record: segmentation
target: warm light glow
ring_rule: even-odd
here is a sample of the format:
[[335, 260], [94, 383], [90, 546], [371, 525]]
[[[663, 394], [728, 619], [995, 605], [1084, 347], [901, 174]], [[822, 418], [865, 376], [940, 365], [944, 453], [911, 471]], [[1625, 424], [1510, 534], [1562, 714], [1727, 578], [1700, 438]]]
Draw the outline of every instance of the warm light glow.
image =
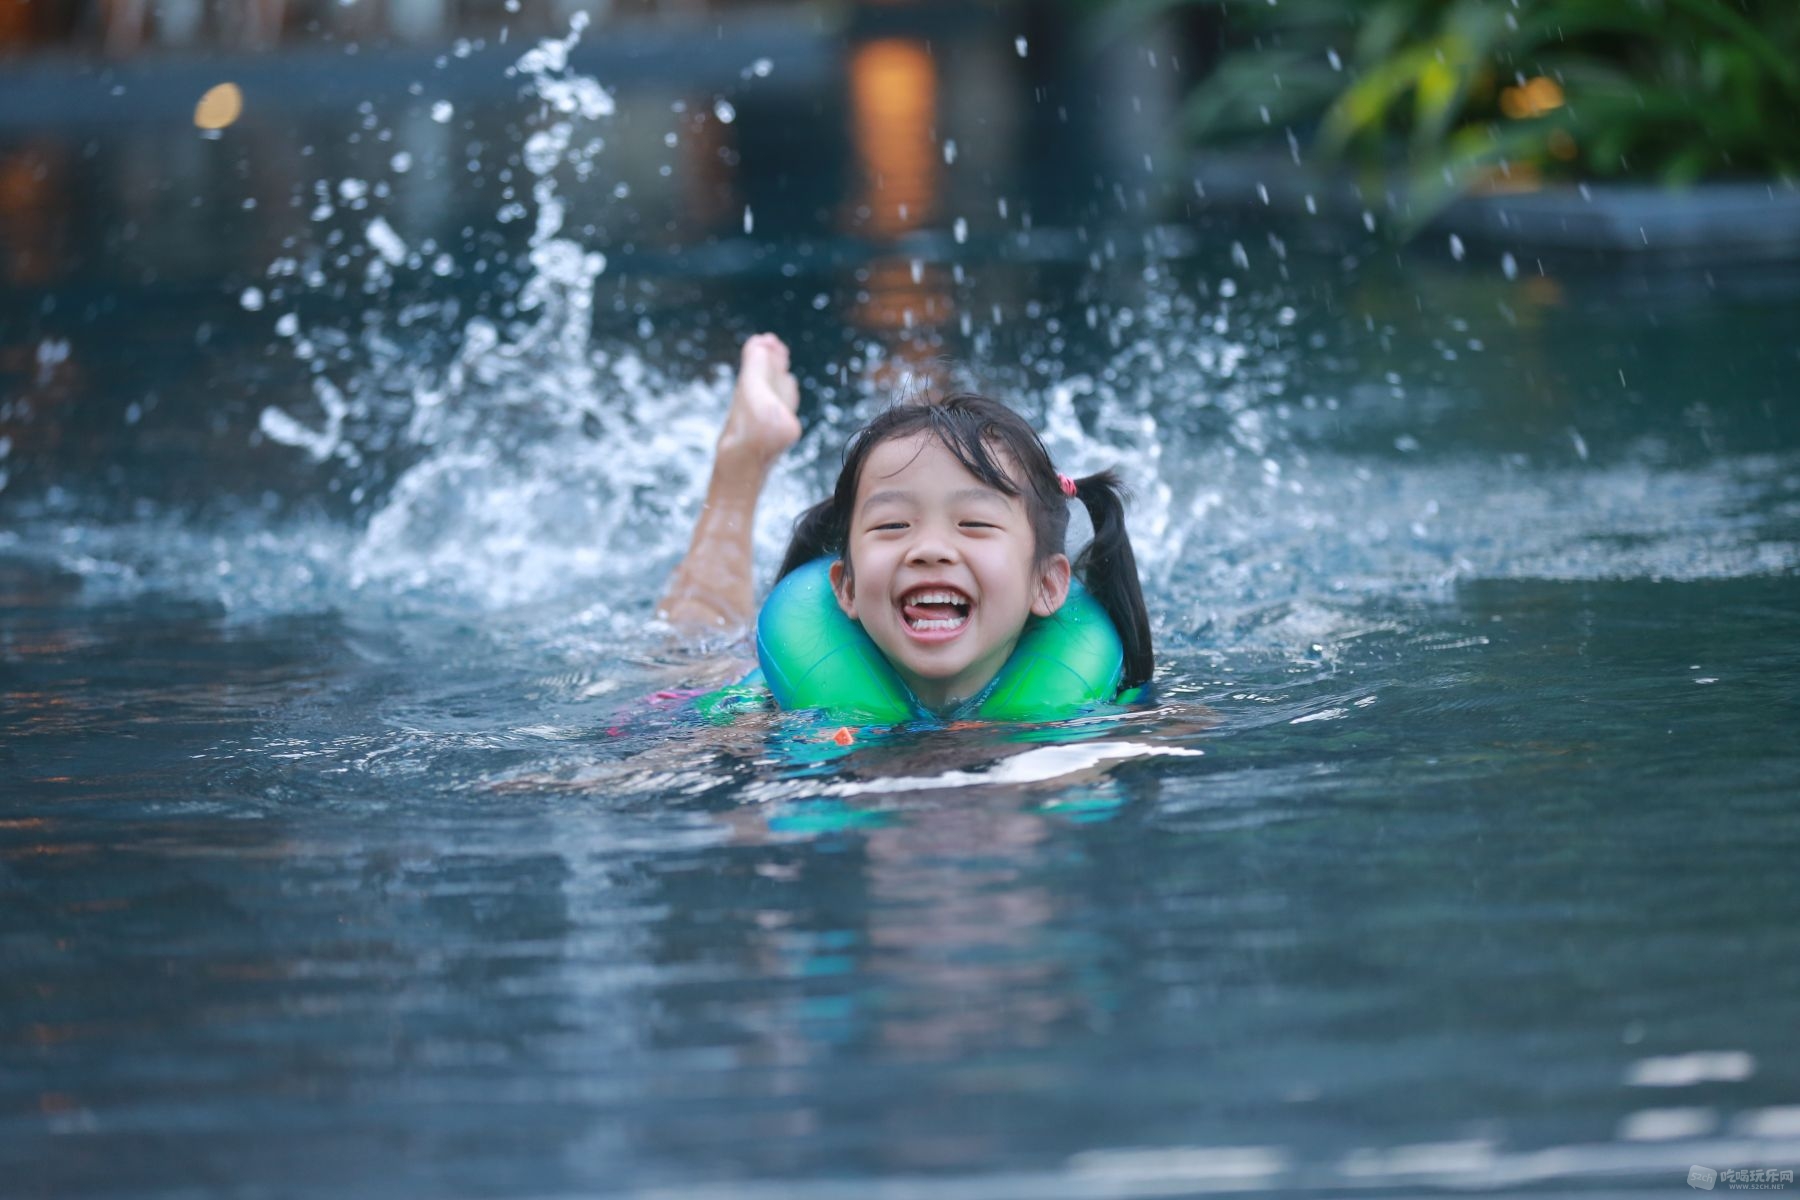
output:
[[852, 322], [859, 328], [899, 333], [938, 328], [955, 314], [948, 274], [940, 264], [913, 263], [902, 259], [880, 259], [869, 264], [867, 281], [850, 315]]
[[33, 39], [34, 29], [33, 14], [28, 4], [0, 4], [0, 47], [21, 46]]
[[1515, 120], [1539, 116], [1564, 105], [1564, 91], [1557, 82], [1545, 76], [1536, 76], [1520, 86], [1508, 87], [1502, 91], [1499, 103], [1504, 115]]
[[205, 130], [223, 129], [233, 124], [242, 113], [243, 101], [241, 90], [235, 83], [226, 82], [209, 89], [201, 98], [195, 109], [194, 120], [196, 127]]
[[687, 221], [703, 229], [719, 229], [740, 217], [744, 206], [736, 185], [737, 173], [732, 169], [737, 157], [734, 147], [732, 127], [709, 113], [702, 104], [690, 99], [691, 118], [685, 122], [679, 143], [683, 157], [681, 176], [683, 180], [682, 196]]
[[922, 42], [903, 39], [884, 39], [865, 44], [855, 51], [850, 64], [853, 139], [864, 169], [865, 183], [854, 214], [872, 234], [891, 237], [921, 226], [935, 213], [939, 157], [933, 134], [936, 117], [936, 71], [933, 59]]
[[57, 214], [64, 203], [67, 173], [55, 148], [42, 144], [24, 146], [18, 153], [0, 158], [0, 264], [0, 276], [14, 283], [31, 285], [47, 283], [55, 274], [61, 240], [57, 228]]
[[866, 278], [846, 316], [854, 327], [875, 334], [887, 351], [864, 380], [879, 393], [890, 395], [945, 393], [953, 389], [946, 374], [939, 331], [955, 317], [951, 275], [942, 265], [892, 258], [873, 261], [866, 268]]
[[1555, 278], [1539, 275], [1527, 275], [1521, 282], [1527, 299], [1534, 304], [1547, 307], [1561, 305], [1564, 298], [1563, 288]]

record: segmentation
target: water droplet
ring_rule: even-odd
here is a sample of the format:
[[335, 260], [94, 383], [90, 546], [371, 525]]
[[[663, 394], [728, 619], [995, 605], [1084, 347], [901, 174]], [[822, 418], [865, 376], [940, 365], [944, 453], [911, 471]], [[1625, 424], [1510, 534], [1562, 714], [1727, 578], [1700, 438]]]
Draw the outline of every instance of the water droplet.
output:
[[945, 164], [954, 164], [958, 153], [956, 140], [952, 139], [946, 139], [943, 145], [943, 156]]
[[745, 234], [752, 234], [754, 227], [754, 220], [752, 211], [750, 206], [746, 205], [744, 209], [743, 220], [743, 230]]
[[1026, 37], [1022, 35], [1016, 37], [1014, 44], [1018, 56], [1022, 58], [1026, 57], [1028, 53], [1028, 42]]
[[968, 225], [966, 219], [959, 217], [954, 220], [952, 229], [954, 240], [959, 244], [966, 243], [968, 232]]
[[1340, 71], [1344, 68], [1341, 58], [1335, 48], [1328, 48], [1327, 53], [1327, 59], [1333, 71]]
[[722, 124], [730, 124], [735, 120], [736, 111], [733, 105], [722, 97], [715, 101], [713, 108], [714, 115]]
[[407, 256], [407, 247], [405, 242], [382, 217], [376, 216], [368, 225], [366, 235], [369, 242], [389, 265], [397, 266], [404, 262]]
[[1503, 273], [1508, 280], [1516, 280], [1518, 273], [1518, 267], [1517, 260], [1511, 252], [1507, 252], [1502, 255], [1501, 265]]
[[413, 162], [412, 154], [405, 151], [399, 151], [393, 155], [390, 161], [390, 167], [396, 174], [404, 174], [411, 170]]
[[287, 313], [280, 317], [276, 322], [274, 327], [277, 334], [286, 337], [293, 337], [299, 330], [299, 321], [297, 315], [293, 313]]
[[452, 118], [454, 114], [454, 106], [447, 100], [438, 100], [432, 106], [430, 115], [433, 121], [442, 124], [447, 124]]
[[254, 312], [259, 311], [263, 308], [265, 299], [264, 294], [258, 287], [247, 287], [240, 296], [240, 303], [246, 311]]
[[1449, 247], [1454, 261], [1463, 261], [1467, 252], [1463, 242], [1459, 236], [1453, 233], [1449, 235]]
[[754, 61], [751, 66], [751, 73], [758, 77], [768, 77], [772, 71], [774, 65], [768, 57], [762, 57]]

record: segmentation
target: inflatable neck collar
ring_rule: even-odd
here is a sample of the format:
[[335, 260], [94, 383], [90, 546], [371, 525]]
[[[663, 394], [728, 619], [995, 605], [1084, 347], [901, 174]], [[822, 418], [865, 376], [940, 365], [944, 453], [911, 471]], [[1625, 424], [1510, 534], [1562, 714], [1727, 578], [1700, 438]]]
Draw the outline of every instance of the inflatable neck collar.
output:
[[1123, 671], [1123, 646], [1102, 606], [1074, 579], [1063, 607], [1049, 618], [1031, 618], [1011, 656], [987, 688], [946, 715], [925, 710], [865, 631], [839, 608], [829, 580], [830, 556], [799, 567], [777, 583], [758, 616], [756, 649], [764, 680], [781, 709], [823, 709], [831, 718], [870, 724], [895, 724], [919, 720], [1053, 720], [1074, 716], [1115, 699]]

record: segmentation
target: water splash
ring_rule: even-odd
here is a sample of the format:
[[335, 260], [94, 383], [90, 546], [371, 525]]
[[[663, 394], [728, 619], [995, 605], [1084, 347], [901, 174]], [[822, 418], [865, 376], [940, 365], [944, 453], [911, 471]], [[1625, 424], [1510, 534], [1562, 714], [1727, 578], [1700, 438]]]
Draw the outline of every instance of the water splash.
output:
[[[525, 255], [530, 270], [511, 307], [519, 317], [503, 323], [477, 316], [460, 326], [448, 363], [434, 364], [387, 327], [411, 315], [454, 315], [455, 301], [436, 297], [394, 316], [393, 286], [401, 272], [446, 276], [455, 265], [445, 252], [426, 259], [379, 213], [363, 229], [373, 254], [364, 273], [375, 301], [353, 346], [342, 329], [304, 329], [291, 312], [278, 322], [302, 361], [314, 361], [321, 341], [355, 353], [342, 387], [320, 372], [311, 382], [322, 420], [305, 420], [275, 405], [265, 409], [258, 424], [264, 436], [350, 470], [355, 488], [377, 498], [347, 562], [346, 587], [459, 595], [481, 607], [503, 607], [573, 590], [618, 594], [620, 583], [642, 573], [642, 558], [667, 555], [669, 539], [654, 531], [694, 503], [726, 397], [724, 378], [671, 381], [630, 353], [610, 353], [592, 343], [593, 297], [606, 257], [566, 236], [559, 176], [567, 171], [584, 179], [597, 171], [604, 141], [594, 126], [615, 112], [613, 97], [597, 80], [572, 72], [568, 59], [587, 21], [578, 13], [567, 37], [546, 39], [524, 53], [512, 68], [538, 106], [521, 154], [536, 215]], [[384, 489], [375, 463], [402, 463]]]

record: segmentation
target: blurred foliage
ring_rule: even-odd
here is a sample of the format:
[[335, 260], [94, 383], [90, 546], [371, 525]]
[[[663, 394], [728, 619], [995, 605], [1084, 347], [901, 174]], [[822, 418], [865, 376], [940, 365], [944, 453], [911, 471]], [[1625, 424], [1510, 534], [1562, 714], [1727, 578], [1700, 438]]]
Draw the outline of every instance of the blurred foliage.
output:
[[[1232, 48], [1188, 100], [1187, 129], [1201, 141], [1292, 129], [1326, 157], [1403, 172], [1420, 220], [1469, 187], [1533, 187], [1540, 179], [1644, 179], [1679, 185], [1709, 178], [1800, 174], [1800, 0], [1211, 0], [1204, 3], [1224, 14]], [[1110, 6], [1109, 20], [1129, 24], [1200, 0], [1124, 0]]]

